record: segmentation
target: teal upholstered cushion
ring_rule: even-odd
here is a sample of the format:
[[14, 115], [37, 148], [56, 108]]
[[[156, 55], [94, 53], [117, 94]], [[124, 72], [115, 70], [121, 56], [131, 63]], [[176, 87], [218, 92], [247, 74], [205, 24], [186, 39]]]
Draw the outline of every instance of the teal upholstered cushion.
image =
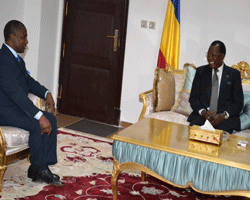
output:
[[244, 92], [244, 102], [243, 111], [240, 116], [241, 128], [241, 130], [244, 130], [250, 127], [250, 92]]
[[184, 114], [182, 115], [188, 116], [191, 114], [192, 110], [191, 105], [190, 107], [189, 99], [193, 81], [196, 71], [196, 67], [192, 64], [188, 64], [188, 63], [184, 65], [184, 73], [183, 78], [178, 95], [177, 100], [171, 110], [177, 113]]
[[185, 66], [187, 70], [185, 80], [183, 87], [183, 90], [188, 90], [190, 93], [192, 86], [193, 80], [195, 76], [196, 71], [196, 67], [192, 64]]

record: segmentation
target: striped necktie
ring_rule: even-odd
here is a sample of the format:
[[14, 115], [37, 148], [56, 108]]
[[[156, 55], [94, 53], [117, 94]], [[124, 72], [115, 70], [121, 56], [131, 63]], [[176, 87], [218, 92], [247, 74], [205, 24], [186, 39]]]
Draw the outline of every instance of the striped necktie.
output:
[[211, 96], [210, 107], [210, 111], [212, 111], [217, 110], [218, 94], [218, 74], [217, 76], [218, 69], [214, 69], [214, 72], [212, 80], [212, 87]]

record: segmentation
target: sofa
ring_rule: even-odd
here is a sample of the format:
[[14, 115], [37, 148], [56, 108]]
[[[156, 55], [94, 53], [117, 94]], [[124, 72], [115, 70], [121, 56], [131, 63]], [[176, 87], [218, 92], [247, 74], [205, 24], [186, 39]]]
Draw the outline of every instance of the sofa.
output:
[[[164, 71], [159, 71], [164, 69], [157, 69], [155, 72], [155, 76], [154, 80], [153, 89], [139, 94], [139, 98], [143, 105], [139, 120], [143, 119], [145, 117], [154, 118], [181, 124], [188, 125], [190, 124], [187, 120], [189, 114], [193, 111], [189, 103], [189, 98], [193, 80], [195, 75], [196, 69], [194, 64], [185, 63], [182, 71], [169, 68]], [[233, 132], [233, 134], [246, 137], [250, 137], [250, 129], [249, 131], [250, 123], [250, 67], [246, 62], [242, 61], [230, 67], [240, 70], [241, 76], [244, 95], [244, 103], [243, 110], [240, 116], [241, 126], [241, 131], [237, 132]], [[165, 75], [159, 75], [159, 72], [163, 73]], [[172, 74], [173, 78], [169, 78]], [[166, 74], [170, 74], [167, 77]], [[161, 82], [163, 79], [163, 83]], [[162, 105], [158, 104], [162, 103]]]
[[[29, 140], [29, 132], [19, 128], [13, 127], [2, 126], [0, 129], [0, 193], [3, 185], [3, 177], [6, 170], [7, 166], [15, 161], [28, 157], [29, 153], [28, 138]], [[42, 110], [44, 107], [44, 101], [36, 96], [32, 94], [29, 94], [29, 97], [32, 101], [38, 108]]]

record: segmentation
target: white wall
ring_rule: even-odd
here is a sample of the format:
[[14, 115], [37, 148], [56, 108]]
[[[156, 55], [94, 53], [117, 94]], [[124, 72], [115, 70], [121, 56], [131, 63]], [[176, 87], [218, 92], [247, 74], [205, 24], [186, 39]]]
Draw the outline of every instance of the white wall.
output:
[[246, 0], [208, 0], [210, 1], [202, 0], [183, 1], [181, 3], [181, 38], [180, 61], [180, 67], [187, 61], [193, 63], [197, 66], [203, 65], [207, 63], [205, 56], [211, 42], [218, 39], [225, 43], [227, 50], [225, 59], [225, 63], [230, 66], [239, 62], [240, 61], [247, 61], [250, 65], [250, 28], [249, 24], [250, 14], [249, 10], [250, 8], [250, 1]]
[[25, 0], [17, 0], [19, 1], [13, 0], [0, 0], [0, 45], [1, 43], [0, 49], [4, 40], [3, 32], [4, 28], [4, 27], [8, 21], [13, 20], [11, 19], [16, 19], [22, 22], [24, 21], [24, 4]]
[[39, 52], [38, 73], [37, 77], [38, 81], [46, 87], [51, 91], [54, 98], [56, 101], [59, 71], [60, 57], [61, 44], [62, 26], [63, 4], [63, 0], [57, 1], [59, 0], [52, 0], [48, 1], [44, 0], [42, 3], [41, 14], [40, 12], [41, 17], [41, 21], [40, 25], [41, 29], [39, 47]]
[[[142, 103], [139, 102], [139, 93], [152, 89], [153, 85], [154, 71], [157, 65], [157, 61], [161, 37], [167, 6], [167, 0], [159, 0], [155, 1], [151, 0], [130, 0], [128, 17], [127, 32], [125, 55], [124, 66], [122, 90], [121, 107], [121, 121], [132, 122], [132, 123], [137, 122], [142, 108]], [[157, 23], [155, 29], [141, 28], [141, 20], [153, 21]]]
[[26, 27], [28, 35], [28, 40], [29, 42], [26, 49], [24, 54], [21, 56], [25, 59], [26, 65], [27, 70], [29, 70], [33, 78], [37, 79], [38, 67], [39, 48], [41, 27], [40, 25], [41, 21], [41, 9], [42, 1], [40, 0], [36, 0], [28, 1], [26, 0], [24, 6], [24, 20], [23, 22]]

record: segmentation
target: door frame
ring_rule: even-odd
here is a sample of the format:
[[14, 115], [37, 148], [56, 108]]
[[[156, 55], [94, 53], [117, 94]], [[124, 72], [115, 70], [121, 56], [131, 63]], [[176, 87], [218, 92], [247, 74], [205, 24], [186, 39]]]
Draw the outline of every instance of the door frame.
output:
[[[119, 115], [117, 122], [113, 123], [116, 125], [119, 125], [120, 121], [121, 109], [120, 111], [121, 101], [122, 84], [123, 76], [124, 65], [125, 49], [126, 42], [127, 24], [128, 18], [129, 0], [123, 0], [123, 9], [121, 13], [121, 21], [122, 19], [121, 26], [122, 30], [120, 30], [120, 40], [119, 42], [120, 46], [119, 57], [119, 61], [118, 66], [121, 66], [116, 77], [117, 81], [116, 90], [113, 92], [116, 92], [116, 98], [112, 100], [114, 100], [114, 106], [117, 111], [118, 111]], [[63, 3], [63, 9], [61, 25], [61, 41], [60, 45], [61, 45], [60, 51], [59, 62], [58, 67], [59, 65], [58, 72], [58, 76], [57, 83], [54, 85], [57, 85], [57, 93], [56, 105], [57, 109], [60, 102], [61, 97], [62, 89], [60, 86], [62, 81], [62, 69], [64, 53], [65, 49], [64, 42], [66, 25], [66, 21], [68, 2], [70, 0], [64, 0]]]

